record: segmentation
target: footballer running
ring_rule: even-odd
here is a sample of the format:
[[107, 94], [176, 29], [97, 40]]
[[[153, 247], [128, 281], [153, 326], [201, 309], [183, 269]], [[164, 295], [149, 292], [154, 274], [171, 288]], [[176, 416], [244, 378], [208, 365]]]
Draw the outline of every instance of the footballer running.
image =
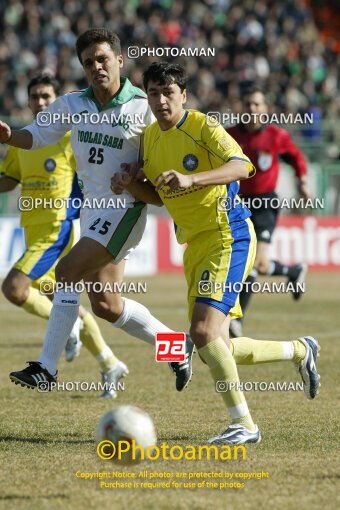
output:
[[[62, 208], [47, 208], [38, 207], [21, 211], [21, 225], [25, 230], [26, 250], [7, 275], [2, 285], [3, 294], [9, 301], [27, 312], [47, 320], [51, 314], [52, 303], [49, 298], [38, 290], [45, 282], [50, 283], [52, 289], [55, 283], [55, 266], [60, 258], [66, 255], [75, 243], [73, 220], [79, 216], [79, 210], [71, 206]], [[33, 200], [43, 196], [47, 202], [56, 198], [82, 198], [75, 173], [75, 164], [70, 139], [70, 133], [66, 133], [64, 137], [55, 144], [30, 152], [14, 147], [10, 147], [1, 166], [0, 192], [12, 191], [20, 184], [22, 188], [22, 196], [29, 197]], [[92, 315], [80, 306], [79, 317], [74, 324], [65, 348], [65, 359], [71, 362], [79, 353], [82, 343], [98, 361], [101, 369], [103, 383], [115, 380], [115, 375], [119, 362], [103, 338], [98, 325]], [[47, 108], [59, 95], [60, 86], [57, 80], [46, 72], [33, 76], [28, 85], [28, 103], [34, 117]], [[112, 387], [102, 392], [101, 397], [116, 397], [117, 393]], [[79, 328], [81, 341], [79, 339]]]
[[[151, 109], [157, 120], [146, 129], [144, 141], [144, 175], [155, 188], [152, 204], [160, 205], [164, 204], [174, 221], [178, 243], [187, 245], [184, 255], [184, 269], [187, 282], [189, 319], [191, 323], [190, 334], [201, 358], [208, 367], [215, 384], [221, 381], [233, 382], [233, 388], [221, 393], [231, 419], [225, 431], [209, 440], [209, 444], [233, 444], [258, 443], [261, 439], [260, 430], [253, 420], [240, 387], [237, 366], [290, 360], [295, 364], [302, 378], [305, 394], [309, 399], [313, 399], [318, 391], [320, 377], [316, 368], [318, 342], [310, 336], [283, 342], [251, 339], [243, 337], [229, 340], [229, 326], [231, 318], [241, 317], [242, 313], [237, 292], [219, 290], [215, 292], [213, 283], [225, 281], [227, 290], [236, 288], [235, 283], [245, 281], [253, 265], [256, 251], [256, 238], [249, 211], [237, 199], [238, 181], [254, 176], [255, 168], [232, 137], [218, 124], [212, 126], [206, 115], [198, 111], [184, 109], [186, 98], [186, 75], [182, 66], [165, 62], [154, 63], [144, 72], [143, 82]], [[112, 181], [113, 190], [120, 192], [128, 186], [135, 168], [128, 166], [129, 179], [114, 177]], [[211, 282], [211, 291], [201, 295], [202, 282]], [[221, 196], [225, 203], [232, 204], [228, 209], [219, 207]], [[145, 183], [146, 194], [150, 194], [150, 183]]]
[[[132, 85], [128, 79], [120, 74], [123, 63], [120, 41], [117, 35], [110, 30], [96, 27], [80, 35], [76, 43], [77, 55], [84, 69], [89, 86], [86, 90], [73, 92], [61, 96], [46, 109], [52, 117], [74, 118], [74, 114], [86, 113], [81, 123], [72, 124], [61, 119], [47, 126], [41, 126], [37, 120], [22, 130], [12, 131], [7, 124], [0, 122], [0, 142], [25, 149], [36, 149], [56, 143], [70, 130], [78, 177], [85, 199], [112, 200], [110, 181], [112, 174], [119, 171], [122, 163], [128, 163], [138, 160], [142, 135], [153, 118], [145, 93]], [[9, 379], [31, 387], [37, 386], [37, 380], [55, 383], [57, 376], [57, 365], [66, 342], [79, 313], [80, 295], [72, 285], [82, 280], [87, 283], [123, 282], [125, 262], [129, 254], [140, 241], [145, 228], [147, 209], [146, 204], [136, 199], [129, 191], [124, 191], [125, 208], [82, 209], [80, 214], [81, 238], [64, 258], [60, 260], [55, 269], [56, 281], [61, 284], [55, 294], [43, 348], [39, 359], [23, 370], [12, 372]], [[131, 299], [123, 298], [120, 293], [94, 292], [90, 290], [88, 294], [94, 313], [129, 334], [154, 345], [156, 332], [172, 331], [155, 318], [145, 306]], [[188, 336], [186, 357], [183, 362], [170, 364], [176, 376], [176, 387], [179, 392], [186, 387], [192, 376], [191, 361], [194, 346]], [[108, 116], [133, 118], [135, 114], [142, 115], [145, 123], [116, 124], [87, 122], [92, 113]], [[115, 376], [115, 381], [127, 374], [127, 366], [120, 361]], [[88, 136], [81, 136], [81, 132], [86, 132]]]

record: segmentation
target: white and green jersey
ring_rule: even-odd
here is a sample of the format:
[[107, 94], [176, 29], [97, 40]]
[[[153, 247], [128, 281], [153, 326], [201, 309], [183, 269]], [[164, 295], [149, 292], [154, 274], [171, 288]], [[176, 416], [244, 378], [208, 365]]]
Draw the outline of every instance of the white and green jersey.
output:
[[[85, 199], [111, 199], [115, 196], [110, 188], [110, 180], [114, 173], [121, 171], [120, 163], [130, 163], [138, 160], [142, 135], [148, 125], [152, 123], [154, 119], [145, 94], [142, 90], [132, 85], [127, 78], [121, 77], [121, 91], [103, 107], [99, 106], [93, 94], [91, 87], [85, 90], [68, 93], [60, 97], [45, 110], [38, 115], [34, 122], [24, 129], [30, 131], [33, 137], [33, 149], [55, 144], [64, 136], [67, 131], [71, 130], [71, 142], [76, 162], [76, 169], [80, 186], [83, 191]], [[120, 198], [124, 198], [127, 207], [132, 207], [135, 199], [126, 191]]]

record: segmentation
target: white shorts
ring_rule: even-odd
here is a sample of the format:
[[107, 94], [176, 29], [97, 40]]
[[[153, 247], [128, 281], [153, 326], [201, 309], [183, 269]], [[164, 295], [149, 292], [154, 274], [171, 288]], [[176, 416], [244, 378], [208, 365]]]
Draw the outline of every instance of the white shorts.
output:
[[141, 202], [136, 202], [131, 208], [125, 209], [82, 209], [80, 219], [80, 237], [87, 237], [95, 240], [105, 247], [113, 257], [113, 263], [117, 264], [122, 260], [127, 258], [129, 253], [138, 245], [142, 238], [145, 229], [147, 217], [147, 207], [145, 203]]

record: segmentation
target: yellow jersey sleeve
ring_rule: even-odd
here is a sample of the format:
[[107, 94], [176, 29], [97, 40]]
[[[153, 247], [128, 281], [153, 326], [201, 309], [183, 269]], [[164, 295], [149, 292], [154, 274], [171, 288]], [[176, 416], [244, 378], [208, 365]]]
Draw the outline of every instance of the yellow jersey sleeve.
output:
[[70, 137], [71, 133], [69, 131], [59, 142], [59, 143], [63, 148], [66, 158], [70, 168], [74, 173], [76, 170], [76, 163], [73, 151], [72, 149]]
[[210, 117], [206, 117], [206, 122], [203, 123], [201, 135], [203, 144], [210, 153], [222, 160], [222, 162], [226, 162], [234, 160], [239, 160], [244, 162], [247, 166], [249, 173], [249, 178], [256, 174], [256, 169], [249, 159], [243, 152], [241, 148], [238, 144], [224, 129], [221, 124], [207, 121]]
[[19, 182], [21, 181], [21, 173], [20, 164], [18, 156], [18, 148], [14, 147], [9, 147], [9, 149], [4, 160], [1, 165], [0, 169], [0, 173], [6, 175], [6, 176], [14, 179]]

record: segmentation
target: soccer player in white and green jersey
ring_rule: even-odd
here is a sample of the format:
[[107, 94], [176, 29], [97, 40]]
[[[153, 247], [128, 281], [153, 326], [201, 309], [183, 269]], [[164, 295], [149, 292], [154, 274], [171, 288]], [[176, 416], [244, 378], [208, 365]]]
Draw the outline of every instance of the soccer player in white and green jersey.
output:
[[[68, 253], [76, 241], [74, 224], [73, 220], [79, 217], [79, 208], [72, 207], [72, 199], [81, 196], [75, 173], [75, 162], [68, 132], [58, 143], [44, 147], [35, 151], [27, 151], [14, 147], [10, 147], [0, 168], [0, 193], [10, 191], [20, 185], [22, 189], [21, 196], [33, 201], [39, 197], [41, 205], [31, 209], [21, 211], [20, 222], [25, 231], [26, 250], [11, 269], [2, 283], [3, 294], [10, 302], [31, 314], [48, 320], [53, 304], [44, 292], [44, 286], [47, 282], [53, 288], [55, 281], [55, 267], [59, 259]], [[79, 337], [85, 346], [97, 360], [101, 369], [103, 382], [114, 381], [115, 373], [121, 371], [121, 363], [104, 340], [99, 327], [94, 318], [84, 307], [80, 306], [79, 317], [75, 323], [65, 348], [65, 359], [71, 362], [79, 353], [81, 344]], [[33, 77], [28, 84], [28, 104], [34, 116], [43, 111], [59, 96], [60, 85], [56, 79], [47, 73], [40, 73]], [[102, 397], [116, 397], [117, 393], [113, 384], [104, 389]], [[48, 209], [43, 207], [42, 200], [52, 204]], [[53, 207], [53, 201], [59, 201], [58, 207]]]
[[[78, 56], [84, 69], [90, 87], [83, 91], [69, 93], [60, 97], [41, 114], [37, 116], [36, 121], [22, 130], [12, 131], [7, 124], [0, 122], [0, 142], [27, 149], [36, 149], [56, 142], [71, 130], [71, 141], [77, 168], [77, 173], [83, 189], [84, 199], [93, 205], [81, 211], [81, 239], [56, 266], [56, 280], [64, 286], [56, 292], [46, 334], [44, 345], [38, 361], [27, 368], [10, 374], [11, 380], [33, 387], [37, 386], [36, 378], [46, 381], [55, 381], [58, 361], [72, 327], [77, 317], [80, 303], [80, 296], [74, 284], [82, 280], [89, 283], [121, 282], [123, 278], [125, 261], [129, 253], [140, 241], [144, 231], [146, 220], [146, 204], [136, 200], [128, 191], [124, 193], [125, 207], [112, 207], [111, 177], [114, 172], [119, 172], [122, 163], [138, 160], [142, 134], [153, 118], [145, 94], [119, 74], [123, 64], [119, 38], [112, 31], [105, 29], [90, 29], [78, 38], [76, 46]], [[88, 293], [94, 313], [124, 331], [153, 345], [156, 332], [171, 330], [151, 315], [147, 308], [132, 299], [122, 298], [120, 293], [95, 292], [91, 289]], [[176, 388], [181, 391], [188, 383], [191, 377], [192, 345], [188, 338], [187, 358], [184, 362], [173, 367], [176, 374]], [[102, 202], [100, 208], [95, 208], [94, 200]], [[122, 365], [122, 376], [125, 370]]]

